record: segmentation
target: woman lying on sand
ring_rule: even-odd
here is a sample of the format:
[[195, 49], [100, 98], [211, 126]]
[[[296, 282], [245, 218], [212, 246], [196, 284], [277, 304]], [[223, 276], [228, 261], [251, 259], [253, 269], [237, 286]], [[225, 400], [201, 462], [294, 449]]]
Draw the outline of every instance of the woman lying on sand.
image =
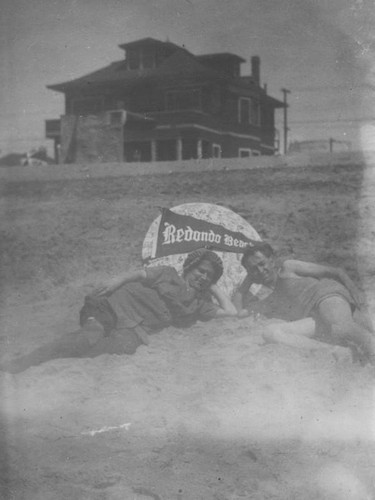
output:
[[[322, 349], [322, 343], [350, 347], [353, 354], [366, 362], [375, 363], [375, 339], [371, 322], [363, 308], [359, 293], [354, 283], [342, 269], [295, 260], [288, 260], [278, 263], [271, 246], [264, 242], [258, 242], [253, 246], [247, 248], [242, 259], [242, 264], [248, 274], [234, 296], [233, 301], [241, 318], [253, 313], [257, 312], [269, 318], [278, 318], [288, 322], [276, 322], [267, 326], [264, 335], [265, 341], [280, 343], [311, 350]], [[244, 308], [249, 289], [253, 283], [261, 284], [273, 290], [266, 299], [250, 303]], [[336, 356], [343, 354], [343, 349], [326, 346], [324, 348], [329, 350]]]
[[[223, 272], [223, 263], [218, 255], [206, 249], [200, 249], [189, 253], [183, 265], [183, 273], [181, 277], [174, 268], [169, 266], [151, 267], [127, 273], [116, 277], [85, 298], [85, 303], [80, 312], [80, 329], [42, 347], [1, 367], [5, 371], [16, 373], [55, 358], [84, 357], [95, 357], [104, 353], [115, 354], [133, 354], [139, 345], [148, 343], [148, 334], [159, 331], [169, 326], [189, 327], [199, 320], [204, 321], [223, 316], [234, 316], [238, 313], [230, 300], [216, 284]], [[212, 295], [217, 299], [218, 305], [211, 302]]]

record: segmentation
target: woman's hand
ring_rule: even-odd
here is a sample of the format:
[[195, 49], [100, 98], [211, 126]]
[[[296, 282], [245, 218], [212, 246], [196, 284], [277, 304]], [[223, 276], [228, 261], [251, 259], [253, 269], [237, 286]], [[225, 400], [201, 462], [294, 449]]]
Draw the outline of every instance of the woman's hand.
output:
[[265, 317], [260, 314], [260, 313], [253, 310], [243, 309], [237, 313], [237, 317], [240, 319], [246, 318], [248, 317], [252, 317], [253, 321], [258, 321], [261, 319], [265, 319]]
[[122, 285], [122, 284], [121, 280], [117, 277], [115, 277], [101, 284], [96, 288], [94, 290], [94, 294], [98, 296], [108, 296], [110, 295]]

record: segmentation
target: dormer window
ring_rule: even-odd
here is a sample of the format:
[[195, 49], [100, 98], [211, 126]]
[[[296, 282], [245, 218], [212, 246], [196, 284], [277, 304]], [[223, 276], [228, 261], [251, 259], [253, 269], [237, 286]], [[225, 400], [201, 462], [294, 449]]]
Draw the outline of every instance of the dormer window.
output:
[[131, 49], [127, 51], [127, 53], [128, 69], [132, 70], [141, 68], [140, 67], [140, 53], [139, 49]]
[[155, 67], [156, 60], [155, 56], [155, 52], [153, 48], [145, 47], [140, 47], [136, 48], [128, 49], [126, 53], [127, 69], [131, 70], [151, 68]]
[[141, 55], [142, 63], [143, 68], [151, 68], [155, 66], [155, 53], [153, 49], [149, 48], [143, 48]]

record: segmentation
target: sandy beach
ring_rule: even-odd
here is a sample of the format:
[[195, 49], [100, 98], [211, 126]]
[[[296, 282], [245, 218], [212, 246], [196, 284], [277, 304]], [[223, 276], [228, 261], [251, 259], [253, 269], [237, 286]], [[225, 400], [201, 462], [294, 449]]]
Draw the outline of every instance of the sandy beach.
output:
[[[337, 361], [326, 353], [310, 355], [285, 346], [263, 344], [262, 335], [266, 320], [228, 318], [199, 324], [188, 330], [168, 329], [151, 337], [150, 346], [141, 346], [133, 356], [104, 355], [93, 359], [57, 359], [18, 374], [0, 373], [1, 405], [1, 465], [0, 498], [7, 500], [237, 500], [241, 499], [316, 500], [369, 500], [374, 498], [375, 456], [374, 367]], [[219, 203], [241, 214], [263, 238], [272, 242], [281, 255], [344, 267], [366, 295], [371, 315], [375, 318], [375, 266], [373, 262], [375, 197], [372, 167], [330, 165], [325, 167], [287, 168], [190, 173], [48, 182], [12, 182], [3, 187], [1, 202], [2, 281], [1, 306], [1, 362], [26, 353], [55, 338], [78, 328], [78, 314], [85, 294], [108, 276], [141, 265], [142, 241], [160, 206], [172, 207], [187, 202]]]

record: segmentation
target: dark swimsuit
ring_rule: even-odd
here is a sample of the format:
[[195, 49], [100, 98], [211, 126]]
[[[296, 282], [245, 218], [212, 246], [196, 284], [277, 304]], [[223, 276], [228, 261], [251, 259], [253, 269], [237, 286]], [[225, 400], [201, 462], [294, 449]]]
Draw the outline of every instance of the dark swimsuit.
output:
[[267, 317], [293, 321], [308, 317], [316, 318], [319, 306], [322, 301], [330, 297], [337, 296], [342, 298], [351, 305], [352, 309], [356, 308], [354, 301], [348, 290], [340, 283], [332, 279], [318, 279], [311, 277], [282, 277], [278, 276], [274, 290], [267, 298], [257, 303], [256, 308], [259, 312]]

